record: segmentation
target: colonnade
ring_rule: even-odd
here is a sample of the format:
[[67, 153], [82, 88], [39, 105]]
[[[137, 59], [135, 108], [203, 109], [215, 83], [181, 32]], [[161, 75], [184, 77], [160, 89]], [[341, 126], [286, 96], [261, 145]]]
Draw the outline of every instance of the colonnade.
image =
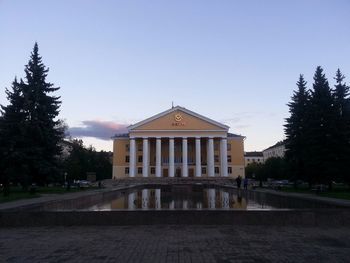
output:
[[[209, 177], [215, 177], [214, 142], [214, 137], [199, 137], [195, 137], [195, 177], [202, 177], [201, 148], [201, 140], [206, 140], [207, 146], [207, 173]], [[175, 177], [175, 137], [156, 137], [156, 144], [155, 177], [162, 177], [162, 162], [161, 158], [162, 154], [162, 140], [165, 139], [169, 141], [169, 145], [168, 154], [169, 158], [168, 169], [168, 177]], [[142, 152], [143, 150], [142, 161], [142, 177], [149, 177], [149, 172], [150, 160], [149, 151], [150, 137], [142, 137], [143, 143]], [[224, 177], [228, 177], [227, 152], [227, 137], [223, 138], [220, 138], [220, 175]], [[136, 177], [136, 138], [131, 136], [129, 146], [130, 144], [129, 173], [129, 177]], [[182, 177], [188, 177], [188, 137], [182, 137]]]

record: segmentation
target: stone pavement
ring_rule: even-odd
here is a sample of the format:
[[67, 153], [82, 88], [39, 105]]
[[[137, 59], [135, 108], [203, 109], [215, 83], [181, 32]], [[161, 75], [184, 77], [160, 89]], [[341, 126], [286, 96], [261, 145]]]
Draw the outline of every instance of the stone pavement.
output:
[[322, 228], [310, 227], [290, 227], [234, 226], [181, 226], [156, 225], [150, 226], [64, 227], [0, 228], [0, 262], [148, 262], [152, 263], [161, 262], [282, 262], [350, 262], [350, 229], [343, 227]]

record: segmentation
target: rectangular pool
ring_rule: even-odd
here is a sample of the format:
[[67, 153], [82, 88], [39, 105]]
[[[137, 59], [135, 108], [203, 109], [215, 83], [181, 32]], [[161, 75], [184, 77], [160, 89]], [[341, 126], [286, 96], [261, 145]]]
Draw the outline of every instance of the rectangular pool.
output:
[[247, 192], [243, 190], [238, 191], [233, 189], [217, 188], [213, 187], [191, 186], [178, 186], [175, 185], [167, 187], [160, 187], [140, 188], [132, 189], [118, 193], [115, 196], [96, 204], [83, 208], [85, 210], [95, 211], [128, 210], [164, 210], [173, 209], [180, 210], [193, 209], [197, 210], [204, 209], [216, 209], [233, 210], [237, 209], [242, 210], [268, 210], [277, 208], [261, 200], [257, 201], [249, 198]]

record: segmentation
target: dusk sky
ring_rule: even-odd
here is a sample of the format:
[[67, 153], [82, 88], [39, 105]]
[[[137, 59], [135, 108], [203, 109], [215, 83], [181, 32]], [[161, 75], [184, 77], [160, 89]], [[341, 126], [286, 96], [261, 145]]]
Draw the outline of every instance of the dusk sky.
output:
[[124, 1], [110, 1], [64, 0], [56, 1], [0, 0], [0, 104], [7, 104], [4, 87], [9, 87], [15, 76], [24, 78], [24, 66], [27, 62], [36, 40], [39, 45], [39, 52], [43, 58], [44, 64], [50, 68], [48, 80], [61, 88], [56, 94], [62, 97], [60, 118], [65, 119], [73, 137], [81, 136], [86, 145], [92, 144], [96, 149], [112, 150], [112, 142], [109, 138], [129, 125], [169, 109], [173, 103], [230, 126], [230, 132], [246, 136], [245, 151], [262, 150], [284, 138], [283, 123], [288, 114], [288, 104], [300, 72], [304, 75], [310, 89], [316, 66], [322, 65], [332, 87], [337, 67], [347, 76], [346, 81], [350, 84], [350, 1], [311, 1], [206, 1], [202, 0]]

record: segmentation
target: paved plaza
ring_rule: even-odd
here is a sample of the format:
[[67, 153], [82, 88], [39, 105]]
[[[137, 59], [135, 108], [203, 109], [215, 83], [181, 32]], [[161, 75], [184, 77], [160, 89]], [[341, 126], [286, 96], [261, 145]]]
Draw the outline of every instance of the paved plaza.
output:
[[350, 262], [350, 228], [342, 227], [323, 228], [315, 227], [228, 226], [186, 226], [154, 225], [152, 226], [112, 226], [100, 227], [96, 226], [76, 227], [54, 227], [0, 228], [0, 262], [148, 262], [152, 263], [161, 262], [313, 262]]

